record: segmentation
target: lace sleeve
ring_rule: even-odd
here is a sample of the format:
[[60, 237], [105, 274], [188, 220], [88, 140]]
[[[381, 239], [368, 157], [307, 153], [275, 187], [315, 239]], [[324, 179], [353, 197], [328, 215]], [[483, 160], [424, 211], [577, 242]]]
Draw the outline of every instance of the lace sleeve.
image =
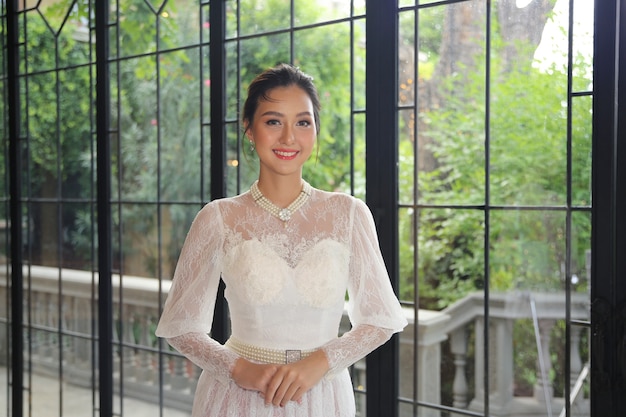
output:
[[223, 230], [220, 212], [216, 204], [209, 203], [198, 213], [191, 226], [180, 254], [172, 282], [156, 331], [156, 336], [168, 338], [194, 332], [210, 334], [214, 309], [220, 277], [220, 267], [223, 237]]
[[220, 382], [225, 383], [230, 380], [232, 369], [236, 361], [239, 357], [236, 353], [225, 347], [204, 333], [188, 333], [167, 339], [168, 343], [178, 351], [184, 355], [196, 365], [208, 372]]
[[393, 334], [402, 330], [408, 323], [392, 287], [380, 250], [374, 222], [370, 211], [362, 201], [356, 200], [352, 222], [350, 274], [348, 289], [348, 312], [353, 328], [340, 337], [329, 342], [321, 347], [328, 358], [330, 369], [327, 375], [330, 378], [339, 371], [350, 366], [390, 339]]
[[327, 357], [330, 369], [327, 373], [327, 378], [331, 378], [338, 372], [350, 366], [364, 357], [378, 347], [383, 344], [393, 335], [394, 331], [389, 329], [367, 325], [360, 325], [353, 328], [339, 337], [325, 344], [322, 348]]
[[364, 324], [391, 330], [393, 334], [400, 331], [407, 325], [407, 319], [393, 290], [378, 242], [378, 238], [372, 215], [367, 206], [360, 200], [356, 200], [352, 223], [352, 234], [350, 243], [352, 254], [350, 262], [350, 268], [348, 286], [348, 313], [353, 327]]

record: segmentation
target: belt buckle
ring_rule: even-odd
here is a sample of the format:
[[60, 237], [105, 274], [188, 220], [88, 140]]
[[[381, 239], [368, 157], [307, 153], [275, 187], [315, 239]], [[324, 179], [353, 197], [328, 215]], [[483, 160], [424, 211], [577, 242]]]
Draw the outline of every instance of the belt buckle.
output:
[[301, 350], [286, 350], [285, 353], [285, 361], [287, 364], [295, 362], [301, 360]]

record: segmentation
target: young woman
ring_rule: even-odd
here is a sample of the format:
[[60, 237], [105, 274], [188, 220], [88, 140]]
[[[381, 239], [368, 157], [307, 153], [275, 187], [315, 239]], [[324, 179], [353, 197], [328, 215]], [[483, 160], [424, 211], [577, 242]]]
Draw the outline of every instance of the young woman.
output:
[[[215, 200], [200, 210], [191, 226], [179, 259], [171, 288], [156, 333], [203, 370], [197, 385], [192, 413], [194, 417], [224, 416], [339, 417], [356, 415], [353, 389], [347, 368], [403, 329], [407, 322], [392, 288], [379, 248], [375, 226], [370, 212], [363, 202], [346, 194], [327, 192], [313, 188], [302, 177], [302, 167], [314, 150], [319, 130], [319, 98], [311, 78], [293, 66], [283, 64], [261, 73], [251, 83], [243, 110], [244, 134], [260, 160], [259, 178], [249, 190], [239, 196]], [[224, 280], [231, 321], [232, 335], [224, 346], [209, 336], [219, 279]], [[338, 338], [339, 323], [347, 304], [352, 329]]]

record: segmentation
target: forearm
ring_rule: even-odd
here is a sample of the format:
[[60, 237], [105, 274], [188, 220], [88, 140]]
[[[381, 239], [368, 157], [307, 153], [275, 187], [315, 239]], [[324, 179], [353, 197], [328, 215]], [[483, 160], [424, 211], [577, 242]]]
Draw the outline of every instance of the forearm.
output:
[[239, 356], [210, 337], [206, 334], [200, 333], [189, 333], [167, 339], [169, 344], [195, 364], [212, 375], [217, 379], [224, 382], [229, 380], [235, 363]]
[[390, 339], [394, 332], [393, 330], [367, 325], [359, 325], [344, 334], [340, 337], [325, 344], [322, 348], [326, 354], [330, 368], [327, 375], [331, 376], [341, 370], [350, 366], [365, 356]]

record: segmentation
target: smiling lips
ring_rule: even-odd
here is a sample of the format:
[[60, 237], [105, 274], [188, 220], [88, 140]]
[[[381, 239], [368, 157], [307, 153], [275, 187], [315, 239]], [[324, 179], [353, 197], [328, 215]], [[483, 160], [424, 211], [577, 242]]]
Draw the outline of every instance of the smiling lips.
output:
[[285, 160], [290, 160], [294, 159], [297, 155], [298, 151], [278, 150], [274, 150], [275, 155], [280, 159]]

